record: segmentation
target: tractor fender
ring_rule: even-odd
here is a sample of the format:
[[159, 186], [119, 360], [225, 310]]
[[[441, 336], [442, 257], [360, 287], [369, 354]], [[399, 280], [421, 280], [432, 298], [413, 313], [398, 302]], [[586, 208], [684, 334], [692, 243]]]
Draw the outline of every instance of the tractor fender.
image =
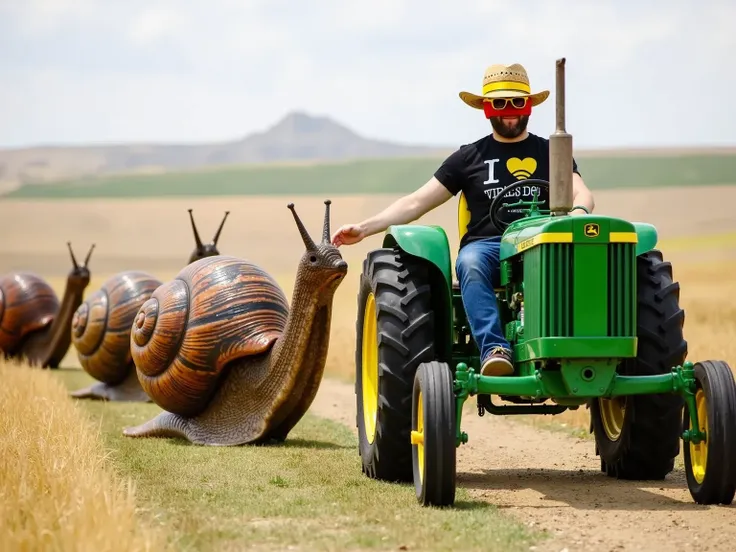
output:
[[658, 234], [655, 226], [649, 223], [637, 222], [630, 223], [634, 226], [637, 236], [636, 255], [639, 256], [651, 250], [656, 246], [658, 239]]
[[452, 283], [451, 262], [448, 237], [440, 226], [414, 225], [395, 225], [388, 228], [384, 237], [383, 247], [398, 247], [405, 252], [428, 261], [438, 268], [444, 278], [448, 291], [451, 290]]
[[453, 323], [452, 284], [453, 283], [449, 242], [445, 232], [440, 226], [420, 225], [393, 225], [388, 228], [383, 239], [383, 247], [392, 248], [396, 247], [405, 253], [425, 261], [430, 269], [431, 302], [435, 318], [435, 349], [438, 360], [450, 362], [452, 357], [452, 333]]

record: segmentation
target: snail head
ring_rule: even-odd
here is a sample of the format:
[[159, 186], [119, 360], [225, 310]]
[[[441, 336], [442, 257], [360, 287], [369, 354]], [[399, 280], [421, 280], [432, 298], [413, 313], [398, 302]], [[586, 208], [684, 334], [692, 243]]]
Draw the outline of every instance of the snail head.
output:
[[67, 242], [67, 244], [71, 258], [73, 267], [71, 272], [69, 273], [68, 278], [69, 283], [77, 284], [83, 288], [89, 284], [90, 278], [90, 272], [88, 268], [88, 264], [95, 246], [94, 242], [91, 246], [84, 260], [83, 265], [79, 265], [74, 254], [71, 244], [71, 242]]
[[347, 273], [348, 265], [341, 255], [337, 247], [332, 244], [330, 238], [330, 206], [331, 202], [328, 198], [325, 202], [325, 212], [321, 242], [317, 245], [311, 237], [296, 212], [293, 203], [287, 204], [293, 216], [302, 239], [306, 248], [300, 263], [300, 272], [304, 273], [306, 277], [314, 280], [315, 284], [331, 284], [334, 289]]
[[190, 219], [195, 241], [195, 248], [191, 254], [188, 261], [189, 264], [201, 259], [208, 257], [220, 255], [217, 245], [219, 238], [225, 222], [230, 212], [226, 211], [218, 229], [215, 234], [211, 243], [203, 244], [200, 238], [194, 219], [192, 212], [192, 209], [188, 209]]

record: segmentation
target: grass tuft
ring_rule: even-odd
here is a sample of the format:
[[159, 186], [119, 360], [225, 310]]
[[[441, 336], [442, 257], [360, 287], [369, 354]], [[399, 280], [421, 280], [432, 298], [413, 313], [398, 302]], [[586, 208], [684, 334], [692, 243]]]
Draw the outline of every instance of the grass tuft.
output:
[[47, 370], [32, 369], [24, 364], [0, 360], [0, 442], [0, 550], [95, 551], [166, 550], [162, 532], [141, 523], [136, 510], [134, 489], [130, 482], [117, 477], [107, 463], [107, 455], [98, 437], [99, 431], [84, 412], [69, 400], [65, 386]]

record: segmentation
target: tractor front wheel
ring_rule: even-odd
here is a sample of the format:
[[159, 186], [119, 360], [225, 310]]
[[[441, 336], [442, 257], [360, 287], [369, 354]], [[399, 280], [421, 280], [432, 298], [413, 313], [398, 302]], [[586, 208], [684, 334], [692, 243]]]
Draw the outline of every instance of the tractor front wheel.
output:
[[456, 406], [453, 385], [453, 377], [449, 367], [446, 363], [435, 361], [419, 365], [414, 381], [412, 405], [412, 423], [411, 440], [413, 455], [413, 473], [417, 499], [424, 506], [450, 506], [454, 503], [456, 486]]
[[[695, 400], [699, 429], [707, 438], [699, 443], [686, 442], [684, 446], [684, 459], [687, 483], [692, 497], [699, 504], [718, 504], [731, 505], [736, 491], [736, 385], [733, 374], [728, 364], [723, 361], [705, 361], [694, 364], [696, 384]], [[688, 407], [684, 411], [683, 425], [689, 432], [693, 430]]]
[[408, 482], [412, 481], [412, 450], [410, 438], [412, 419], [412, 394], [415, 373], [420, 363], [434, 360], [434, 315], [430, 299], [430, 282], [428, 268], [425, 262], [396, 248], [384, 248], [370, 252], [364, 263], [360, 281], [358, 304], [356, 356], [356, 390], [358, 439], [363, 473], [372, 478], [391, 481]]
[[[679, 452], [681, 433], [681, 415], [684, 399], [678, 394], [670, 393], [594, 399], [590, 402], [591, 422], [596, 444], [596, 452], [601, 456], [601, 470], [611, 477], [635, 480], [661, 480], [674, 469], [674, 461]], [[663, 260], [661, 251], [652, 250], [637, 257], [637, 324], [638, 352], [636, 358], [623, 362], [619, 370], [622, 375], [653, 375], [669, 373], [673, 367], [684, 364], [687, 353], [687, 343], [683, 336], [684, 312], [679, 305], [679, 284], [673, 280], [671, 264]]]

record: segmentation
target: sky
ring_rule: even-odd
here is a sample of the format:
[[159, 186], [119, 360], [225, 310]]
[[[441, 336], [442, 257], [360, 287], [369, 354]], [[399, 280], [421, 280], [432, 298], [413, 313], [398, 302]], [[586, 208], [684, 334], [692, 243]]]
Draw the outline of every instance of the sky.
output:
[[528, 71], [533, 90], [551, 90], [550, 100], [534, 109], [528, 130], [546, 137], [554, 131], [554, 60], [566, 57], [566, 125], [576, 148], [736, 145], [736, 0], [638, 0], [501, 1], [493, 0], [196, 0], [0, 0], [0, 147], [118, 143], [196, 143], [233, 140], [268, 128], [292, 110], [330, 117], [366, 137], [409, 143], [449, 146], [472, 142], [490, 131], [482, 112], [466, 106], [457, 96], [461, 89], [479, 93], [485, 68], [492, 63], [521, 63]]

